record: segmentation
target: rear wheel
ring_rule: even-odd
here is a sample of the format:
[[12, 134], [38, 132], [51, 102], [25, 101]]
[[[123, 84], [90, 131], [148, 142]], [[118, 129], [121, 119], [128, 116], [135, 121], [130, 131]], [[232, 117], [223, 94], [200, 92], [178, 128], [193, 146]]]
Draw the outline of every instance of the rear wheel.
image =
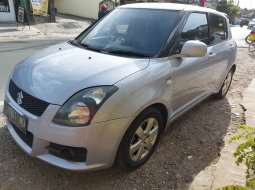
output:
[[218, 99], [223, 99], [226, 95], [230, 87], [232, 80], [234, 72], [234, 71], [232, 68], [228, 73], [221, 87], [220, 91], [216, 94], [213, 96]]
[[120, 144], [116, 159], [116, 163], [122, 168], [126, 170], [130, 170], [135, 169], [139, 167], [145, 163], [153, 153], [158, 142], [163, 129], [163, 120], [161, 114], [156, 108], [150, 107], [144, 111], [134, 120], [125, 134]]
[[251, 36], [249, 35], [247, 36], [246, 36], [245, 40], [247, 44], [251, 44], [252, 42], [249, 37]]

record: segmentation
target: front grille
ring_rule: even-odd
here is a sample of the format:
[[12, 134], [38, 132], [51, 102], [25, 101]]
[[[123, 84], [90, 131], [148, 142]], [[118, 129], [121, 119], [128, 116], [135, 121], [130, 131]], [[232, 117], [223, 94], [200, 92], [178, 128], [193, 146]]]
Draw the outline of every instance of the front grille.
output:
[[[41, 116], [48, 106], [50, 104], [42, 100], [36, 98], [27, 93], [21, 89], [11, 80], [9, 86], [9, 92], [14, 101], [16, 102], [24, 109], [32, 114], [37, 116]], [[20, 102], [18, 103], [18, 94], [22, 92], [22, 93], [23, 98], [21, 99], [22, 103]]]
[[33, 140], [34, 136], [33, 138], [33, 134], [28, 131], [26, 131], [26, 134], [24, 133], [17, 127], [12, 123], [11, 123], [13, 127], [13, 128], [17, 134], [28, 146], [32, 148]]

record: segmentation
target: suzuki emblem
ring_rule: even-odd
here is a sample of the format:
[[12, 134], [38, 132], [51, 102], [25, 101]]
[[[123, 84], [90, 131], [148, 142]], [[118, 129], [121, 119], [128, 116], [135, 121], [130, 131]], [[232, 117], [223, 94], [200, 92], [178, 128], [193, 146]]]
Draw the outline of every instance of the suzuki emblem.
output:
[[22, 91], [18, 93], [17, 94], [17, 102], [20, 106], [22, 103], [22, 99], [24, 98], [23, 95]]

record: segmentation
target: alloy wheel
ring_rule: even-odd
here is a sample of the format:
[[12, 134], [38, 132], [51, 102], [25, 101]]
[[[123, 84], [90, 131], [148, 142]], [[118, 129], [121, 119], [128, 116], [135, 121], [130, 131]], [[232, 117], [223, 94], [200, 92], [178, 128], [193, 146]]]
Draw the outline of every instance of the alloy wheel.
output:
[[155, 143], [159, 132], [159, 126], [158, 121], [154, 118], [148, 118], [138, 127], [135, 133], [132, 138], [130, 145], [129, 152], [130, 156], [133, 161], [139, 161], [145, 157], [147, 155], [148, 155]]

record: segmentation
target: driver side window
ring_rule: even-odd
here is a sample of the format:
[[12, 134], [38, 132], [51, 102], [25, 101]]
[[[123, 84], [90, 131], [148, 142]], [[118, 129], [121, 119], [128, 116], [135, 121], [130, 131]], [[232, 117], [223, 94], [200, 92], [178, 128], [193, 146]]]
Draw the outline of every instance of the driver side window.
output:
[[181, 33], [180, 40], [180, 47], [182, 47], [185, 42], [191, 40], [198, 40], [208, 45], [209, 43], [208, 36], [209, 32], [208, 28], [207, 15], [203, 13], [191, 13], [188, 18], [184, 27]]

